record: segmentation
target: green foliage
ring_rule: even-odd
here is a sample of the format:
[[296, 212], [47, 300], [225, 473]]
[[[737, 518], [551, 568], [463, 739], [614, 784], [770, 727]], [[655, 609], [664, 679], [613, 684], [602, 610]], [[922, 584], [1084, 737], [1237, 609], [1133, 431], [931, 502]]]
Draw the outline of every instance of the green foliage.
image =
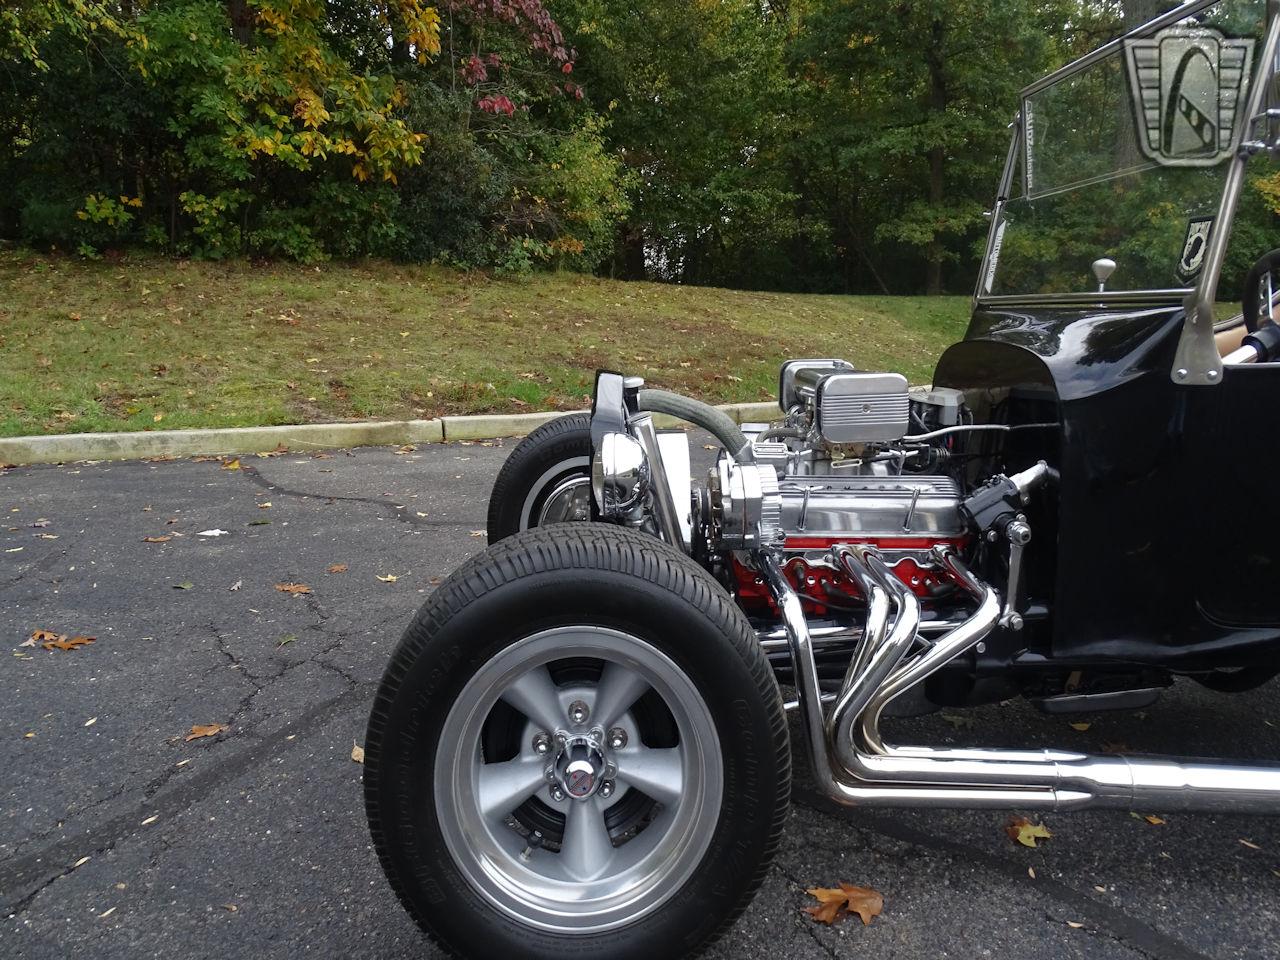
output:
[[[11, 0], [0, 9], [0, 178], [0, 238], [92, 256], [143, 245], [177, 256], [319, 261], [371, 257], [521, 273], [561, 269], [700, 284], [807, 291], [898, 293], [971, 289], [1020, 87], [1162, 9], [1162, 0], [1096, 3], [1089, 0], [791, 0], [783, 4], [743, 0], [397, 0]], [[1162, 267], [1181, 228], [1158, 192], [1119, 188], [1062, 212], [1062, 231], [1009, 238], [1008, 263], [1057, 260], [1026, 282], [1072, 284], [1102, 244], [1132, 269]], [[1271, 243], [1280, 181], [1266, 174], [1245, 197], [1228, 272]], [[1122, 213], [1149, 226], [1113, 237]]]

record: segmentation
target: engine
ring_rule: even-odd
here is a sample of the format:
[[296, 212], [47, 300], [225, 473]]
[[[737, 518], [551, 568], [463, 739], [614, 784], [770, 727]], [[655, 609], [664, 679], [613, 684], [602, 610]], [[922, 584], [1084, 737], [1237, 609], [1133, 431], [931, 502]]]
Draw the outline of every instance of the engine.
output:
[[766, 547], [782, 552], [787, 576], [815, 616], [850, 610], [863, 602], [858, 589], [831, 556], [835, 544], [873, 544], [902, 581], [925, 601], [943, 600], [952, 590], [937, 564], [936, 548], [961, 548], [972, 533], [962, 508], [963, 493], [957, 480], [939, 470], [949, 455], [942, 437], [926, 436], [959, 424], [964, 414], [961, 392], [952, 390], [909, 391], [906, 379], [897, 374], [859, 372], [842, 360], [802, 360], [786, 363], [780, 373], [779, 404], [785, 417], [780, 426], [759, 425], [749, 431], [753, 462], [743, 463], [723, 453], [708, 477], [708, 515], [702, 530], [708, 552], [718, 555], [746, 609], [769, 604], [767, 592], [756, 573], [736, 552]]

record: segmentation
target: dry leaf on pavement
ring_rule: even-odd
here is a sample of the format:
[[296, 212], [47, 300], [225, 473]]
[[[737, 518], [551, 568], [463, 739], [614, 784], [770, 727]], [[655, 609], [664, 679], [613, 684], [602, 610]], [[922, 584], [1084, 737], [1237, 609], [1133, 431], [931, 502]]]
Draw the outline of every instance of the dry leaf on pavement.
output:
[[327, 572], [331, 574], [338, 574], [347, 572], [348, 568], [347, 564], [338, 563], [330, 565], [327, 569]]
[[1051, 838], [1052, 834], [1043, 823], [1033, 824], [1025, 817], [1017, 817], [1010, 820], [1005, 829], [1010, 839], [1030, 848], [1037, 848], [1037, 840]]
[[189, 734], [184, 737], [184, 742], [189, 742], [195, 740], [214, 736], [228, 729], [226, 725], [217, 723], [203, 725], [193, 725]]
[[161, 535], [159, 536], [149, 536], [142, 538], [142, 542], [147, 543], [163, 543], [168, 542], [173, 539], [171, 535]]
[[870, 924], [872, 919], [881, 913], [883, 908], [883, 895], [873, 889], [842, 883], [836, 888], [812, 888], [805, 891], [819, 901], [817, 905], [803, 908], [803, 912], [807, 913], [819, 922], [832, 925], [841, 915], [856, 914], [861, 918], [864, 925]]
[[353, 745], [351, 753], [351, 759], [356, 762], [363, 764], [364, 760], [365, 752], [363, 747], [353, 741]]
[[42, 645], [44, 650], [51, 650], [56, 649], [66, 651], [73, 650], [96, 642], [96, 638], [87, 636], [75, 636], [70, 638], [64, 637], [59, 637], [53, 640], [44, 642]]
[[229, 470], [241, 470], [241, 463], [238, 457], [223, 462], [220, 469]]
[[277, 583], [274, 588], [278, 591], [296, 595], [311, 594], [312, 590], [309, 586], [299, 583]]
[[390, 574], [385, 575], [377, 575], [377, 579], [382, 582], [393, 583], [398, 581], [399, 577], [398, 575]]

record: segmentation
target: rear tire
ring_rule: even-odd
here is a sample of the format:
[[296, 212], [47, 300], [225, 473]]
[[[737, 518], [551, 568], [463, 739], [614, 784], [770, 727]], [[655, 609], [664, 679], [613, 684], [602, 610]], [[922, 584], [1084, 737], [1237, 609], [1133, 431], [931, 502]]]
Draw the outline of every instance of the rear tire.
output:
[[[366, 734], [364, 776], [366, 810], [377, 855], [400, 901], [429, 936], [463, 957], [562, 960], [568, 956], [636, 960], [684, 957], [699, 952], [737, 917], [761, 883], [781, 837], [789, 794], [790, 748], [779, 689], [750, 625], [724, 589], [687, 557], [652, 537], [614, 526], [586, 523], [526, 531], [487, 549], [453, 574], [422, 607], [393, 654], [377, 694]], [[575, 772], [556, 740], [545, 755], [537, 749], [553, 723], [574, 742], [592, 722], [607, 726], [606, 746]]]
[[516, 446], [499, 471], [489, 501], [487, 527], [488, 543], [496, 543], [518, 532], [547, 523], [592, 519], [594, 514], [590, 491], [590, 471], [592, 446], [589, 414], [581, 413], [557, 418], [537, 428]]

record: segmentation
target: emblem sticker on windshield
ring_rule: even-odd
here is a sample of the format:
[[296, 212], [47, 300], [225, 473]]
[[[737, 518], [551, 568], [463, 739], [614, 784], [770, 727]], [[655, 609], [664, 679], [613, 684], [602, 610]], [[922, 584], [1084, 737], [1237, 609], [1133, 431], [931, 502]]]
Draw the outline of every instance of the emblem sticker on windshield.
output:
[[1203, 217], [1190, 220], [1179, 260], [1175, 271], [1178, 278], [1186, 282], [1194, 280], [1201, 270], [1215, 217]]
[[1125, 51], [1135, 115], [1136, 135], [1140, 149], [1147, 158], [1165, 166], [1212, 166], [1229, 155], [1233, 131], [1253, 55], [1253, 39], [1228, 39], [1215, 29], [1176, 26], [1163, 29], [1150, 38], [1125, 41]]

